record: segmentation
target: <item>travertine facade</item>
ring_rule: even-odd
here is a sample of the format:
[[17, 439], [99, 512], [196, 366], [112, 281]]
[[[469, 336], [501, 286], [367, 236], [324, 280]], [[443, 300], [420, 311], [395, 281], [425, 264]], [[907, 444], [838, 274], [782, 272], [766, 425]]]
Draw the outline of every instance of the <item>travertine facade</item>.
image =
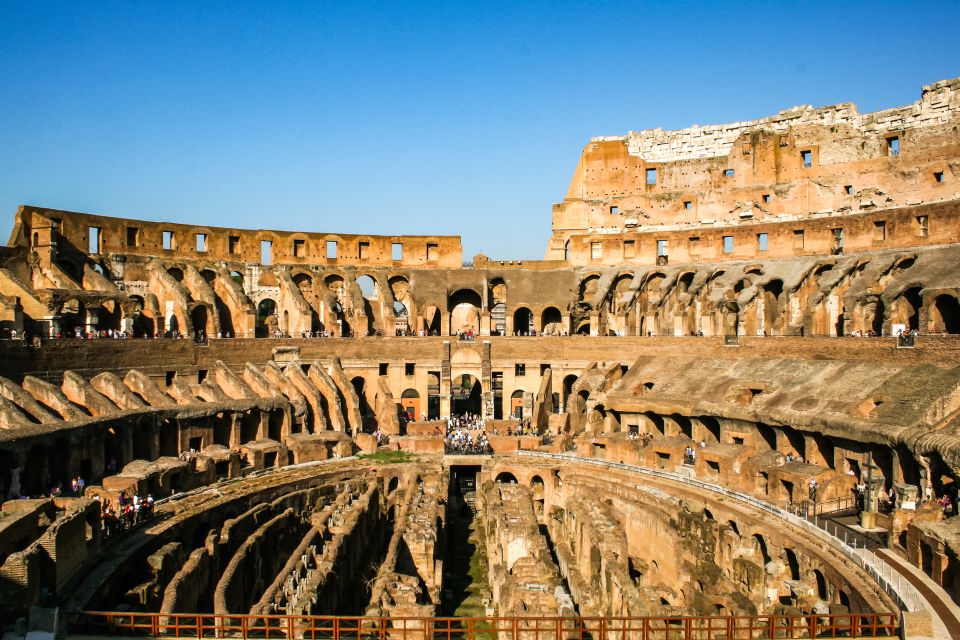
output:
[[[583, 152], [565, 201], [554, 208], [554, 229], [544, 261], [462, 260], [459, 237], [390, 237], [238, 230], [122, 219], [22, 206], [0, 270], [0, 357], [0, 617], [13, 619], [38, 603], [74, 611], [125, 607], [154, 614], [162, 632], [182, 613], [217, 613], [225, 618], [328, 614], [391, 618], [463, 615], [598, 617], [816, 614], [902, 610], [921, 627], [925, 609], [846, 552], [842, 542], [778, 510], [850, 504], [868, 482], [873, 496], [895, 496], [893, 509], [862, 515], [867, 532], [960, 600], [960, 521], [941, 502], [956, 499], [960, 472], [960, 186], [960, 79], [931, 84], [914, 105], [863, 115], [852, 106], [801, 107], [758, 121], [594, 139]], [[167, 497], [157, 518], [115, 539], [101, 535], [102, 506], [123, 494]], [[447, 419], [468, 413], [483, 418], [484, 447], [451, 452]], [[79, 476], [87, 480], [83, 497], [45, 496]]]

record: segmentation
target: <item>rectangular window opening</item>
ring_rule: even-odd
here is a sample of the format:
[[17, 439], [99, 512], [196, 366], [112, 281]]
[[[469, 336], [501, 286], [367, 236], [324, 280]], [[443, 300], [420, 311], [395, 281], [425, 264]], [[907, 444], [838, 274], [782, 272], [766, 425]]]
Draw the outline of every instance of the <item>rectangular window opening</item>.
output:
[[171, 231], [162, 231], [162, 248], [165, 250], [171, 250], [175, 249], [174, 238], [174, 233]]
[[692, 201], [684, 201], [683, 206], [684, 210], [691, 210], [692, 208]]
[[337, 258], [337, 241], [332, 240], [328, 240], [326, 243], [326, 259], [333, 259]]
[[235, 254], [239, 253], [240, 237], [236, 236], [229, 236], [228, 241], [228, 250], [230, 254]]
[[762, 197], [762, 201], [766, 204], [770, 203], [771, 199], [771, 198], [770, 194], [763, 194]]
[[358, 245], [358, 258], [361, 260], [368, 260], [370, 256], [370, 242], [366, 241], [361, 241]]
[[801, 157], [804, 168], [808, 168], [812, 167], [813, 160], [812, 157], [812, 150], [803, 150], [799, 153], [801, 153]]
[[525, 363], [515, 363], [515, 376], [525, 376]]
[[415, 363], [411, 363], [407, 362], [409, 363], [405, 363], [405, 376], [414, 376], [415, 370]]
[[657, 256], [659, 257], [668, 256], [668, 240], [657, 240]]
[[439, 259], [439, 247], [437, 243], [427, 243], [426, 248], [426, 257], [427, 261], [434, 261]]
[[549, 364], [541, 363], [540, 366], [540, 374], [541, 376], [545, 375], [548, 370], [550, 369], [550, 365]]
[[653, 185], [657, 183], [657, 168], [646, 168], [646, 185]]
[[610, 206], [609, 211], [611, 215], [619, 215], [620, 211], [620, 210], [619, 206]]
[[729, 254], [733, 252], [734, 244], [734, 240], [733, 236], [723, 236], [723, 253]]
[[757, 233], [758, 251], [767, 251], [768, 247], [768, 233]]
[[624, 241], [624, 258], [633, 258], [636, 254], [635, 241], [631, 240], [626, 240], [628, 241]]
[[261, 256], [260, 263], [263, 265], [270, 265], [272, 262], [272, 241], [268, 240], [261, 240], [260, 244], [261, 252]]
[[735, 174], [735, 170], [731, 168], [727, 168], [729, 169], [724, 169], [723, 173], [724, 177], [733, 177]]
[[394, 261], [401, 261], [403, 258], [403, 244], [399, 242], [393, 242], [391, 246], [391, 259]]
[[601, 259], [602, 255], [602, 244], [599, 242], [591, 242], [591, 260], [597, 260]]
[[379, 363], [379, 366], [378, 371], [380, 376], [384, 376], [387, 375], [388, 371], [388, 363]]
[[844, 188], [844, 192], [848, 195], [852, 195], [853, 193], [853, 186], [851, 185], [845, 185]]
[[804, 230], [794, 230], [794, 249], [804, 249]]
[[929, 221], [928, 216], [925, 215], [921, 216], [917, 216], [916, 219], [918, 226], [918, 235], [921, 237], [926, 237], [929, 232]]
[[197, 383], [200, 384], [205, 380], [208, 372], [208, 370], [204, 369], [198, 369], [197, 376]]
[[293, 253], [294, 257], [299, 258], [305, 257], [305, 239], [293, 239]]
[[101, 251], [101, 228], [97, 227], [88, 227], [88, 253], [93, 254], [99, 254]]
[[207, 252], [207, 234], [197, 233], [196, 236], [196, 250], [198, 253]]
[[844, 232], [843, 228], [835, 228], [831, 230], [833, 241], [833, 253], [838, 255], [842, 254], [844, 242]]
[[695, 256], [699, 254], [700, 237], [689, 237], [688, 240], [688, 249], [691, 256]]
[[882, 241], [886, 239], [886, 228], [885, 221], [881, 220], [877, 221], [874, 221], [874, 241]]
[[943, 183], [945, 180], [945, 176], [943, 171], [937, 171], [936, 173], [935, 171], [933, 175], [936, 183]]
[[128, 247], [135, 247], [139, 246], [139, 227], [127, 227], [127, 241], [126, 243]]
[[887, 143], [887, 147], [888, 155], [892, 157], [896, 157], [899, 155], [900, 147], [900, 140], [899, 136], [891, 136], [886, 139]]

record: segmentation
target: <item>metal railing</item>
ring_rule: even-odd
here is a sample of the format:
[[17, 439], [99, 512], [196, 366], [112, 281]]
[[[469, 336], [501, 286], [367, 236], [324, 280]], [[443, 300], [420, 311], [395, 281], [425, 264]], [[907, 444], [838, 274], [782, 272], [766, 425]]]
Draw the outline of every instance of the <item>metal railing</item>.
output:
[[902, 610], [912, 612], [924, 609], [926, 602], [913, 585], [881, 557], [872, 551], [857, 545], [855, 540], [852, 546], [840, 536], [840, 528], [835, 525], [832, 533], [826, 528], [821, 528], [819, 521], [812, 522], [767, 502], [758, 499], [750, 495], [729, 490], [721, 486], [668, 471], [566, 454], [556, 454], [523, 450], [516, 453], [523, 456], [540, 457], [563, 461], [575, 461], [604, 467], [621, 469], [639, 474], [657, 477], [688, 485], [733, 499], [801, 528], [841, 553], [866, 572]]
[[742, 616], [608, 617], [495, 617], [484, 618], [275, 616], [93, 612], [82, 612], [70, 616], [67, 633], [100, 636], [133, 636], [161, 638], [299, 639], [349, 640], [692, 640], [781, 638], [800, 639], [825, 638], [890, 638], [899, 635], [899, 615], [895, 613]]

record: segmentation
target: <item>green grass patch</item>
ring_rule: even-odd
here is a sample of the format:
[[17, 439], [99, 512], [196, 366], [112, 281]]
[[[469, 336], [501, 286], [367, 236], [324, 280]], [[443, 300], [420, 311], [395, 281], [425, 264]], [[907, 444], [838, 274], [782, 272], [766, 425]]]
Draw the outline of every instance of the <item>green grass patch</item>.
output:
[[372, 453], [362, 454], [359, 456], [365, 460], [387, 464], [412, 462], [416, 460], [416, 456], [408, 452], [395, 450], [389, 451], [377, 451]]

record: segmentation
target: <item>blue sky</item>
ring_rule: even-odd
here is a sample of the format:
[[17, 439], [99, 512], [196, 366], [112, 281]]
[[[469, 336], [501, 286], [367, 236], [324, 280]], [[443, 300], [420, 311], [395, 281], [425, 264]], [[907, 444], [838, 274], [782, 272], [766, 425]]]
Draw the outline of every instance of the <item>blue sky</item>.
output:
[[54, 2], [6, 0], [0, 4], [0, 234], [7, 238], [18, 203], [145, 219], [243, 227], [382, 234], [459, 234], [467, 257], [481, 251], [494, 258], [541, 258], [549, 235], [551, 204], [562, 200], [580, 152], [590, 137], [655, 127], [674, 128], [763, 117], [798, 104], [824, 105], [853, 100], [863, 112], [916, 101], [922, 84], [960, 75], [960, 2], [930, 3], [574, 3], [146, 2]]

